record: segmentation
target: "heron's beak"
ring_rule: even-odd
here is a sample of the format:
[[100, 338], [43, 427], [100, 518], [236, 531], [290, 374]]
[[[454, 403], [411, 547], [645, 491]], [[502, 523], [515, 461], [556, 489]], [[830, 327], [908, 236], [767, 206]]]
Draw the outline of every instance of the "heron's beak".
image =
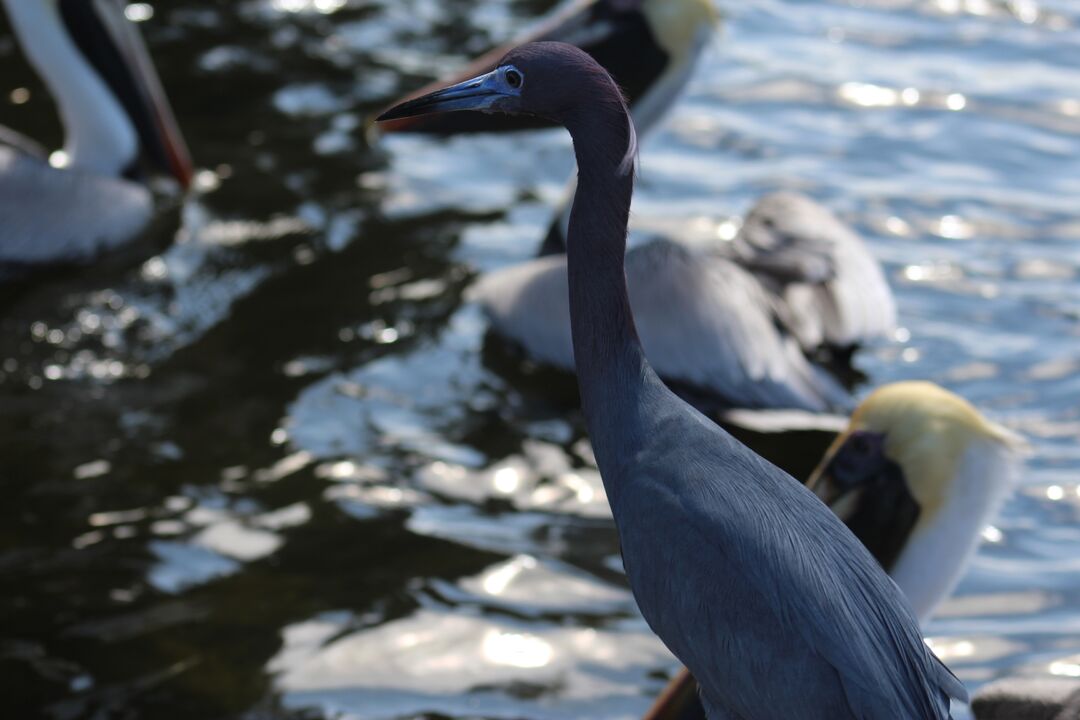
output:
[[399, 104], [382, 113], [375, 119], [380, 122], [444, 112], [461, 111], [492, 111], [499, 100], [514, 96], [506, 92], [499, 81], [497, 71], [492, 71], [487, 73], [448, 87]]
[[134, 24], [123, 15], [126, 3], [116, 0], [60, 0], [61, 15], [71, 37], [123, 106], [138, 134], [144, 159], [154, 170], [172, 175], [184, 189], [191, 183], [193, 168], [189, 153], [148, 52]]
[[845, 524], [874, 556], [885, 570], [889, 571], [903, 551], [919, 519], [921, 507], [912, 494], [904, 476], [903, 468], [890, 460], [873, 474], [863, 478], [854, 486], [839, 483], [831, 471], [831, 461], [842, 445], [842, 435], [810, 476], [807, 485]]

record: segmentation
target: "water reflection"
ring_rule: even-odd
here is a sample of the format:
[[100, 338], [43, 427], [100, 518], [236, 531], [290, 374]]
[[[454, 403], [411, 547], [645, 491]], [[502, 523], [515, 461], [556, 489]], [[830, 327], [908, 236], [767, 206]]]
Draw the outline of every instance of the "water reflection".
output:
[[[480, 712], [489, 717], [540, 717], [629, 718], [639, 716], [651, 701], [647, 693], [658, 689], [661, 677], [673, 669], [673, 662], [661, 644], [635, 616], [629, 593], [567, 568], [538, 561], [530, 556], [518, 556], [458, 583], [436, 586], [442, 602], [428, 601], [411, 616], [374, 627], [345, 613], [325, 614], [285, 628], [283, 648], [268, 664], [290, 707], [318, 706], [325, 713], [350, 717], [392, 717], [434, 711], [467, 714]], [[600, 628], [574, 619], [574, 613], [598, 613], [628, 618], [604, 620]], [[467, 610], [476, 603], [507, 609], [518, 619]], [[370, 668], [361, 674], [354, 672], [359, 667]]]

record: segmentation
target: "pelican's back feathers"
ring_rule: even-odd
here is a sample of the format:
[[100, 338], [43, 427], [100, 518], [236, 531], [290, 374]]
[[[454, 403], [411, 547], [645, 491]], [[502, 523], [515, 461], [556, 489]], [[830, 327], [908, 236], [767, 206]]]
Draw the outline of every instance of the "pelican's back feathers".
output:
[[[630, 298], [638, 333], [651, 364], [662, 377], [717, 394], [732, 404], [747, 407], [795, 407], [818, 411], [846, 404], [848, 395], [831, 377], [808, 362], [796, 344], [776, 330], [768, 296], [751, 276], [725, 259], [698, 254], [677, 243], [659, 239], [631, 249], [625, 259]], [[553, 255], [493, 272], [480, 279], [470, 292], [487, 313], [496, 332], [522, 345], [533, 358], [568, 370], [573, 368], [565, 255]]]
[[890, 337], [895, 330], [896, 310], [891, 291], [879, 265], [860, 237], [827, 209], [805, 196], [779, 191], [763, 197], [747, 216], [742, 229], [732, 245], [735, 260], [774, 284], [783, 303], [781, 315], [786, 325], [805, 348], [812, 349], [823, 344], [847, 346], [880, 337]]
[[0, 266], [27, 266], [88, 261], [100, 252], [117, 246], [133, 238], [149, 222], [153, 211], [151, 194], [145, 187], [133, 182], [86, 173], [71, 169], [61, 170], [8, 146], [0, 145]]

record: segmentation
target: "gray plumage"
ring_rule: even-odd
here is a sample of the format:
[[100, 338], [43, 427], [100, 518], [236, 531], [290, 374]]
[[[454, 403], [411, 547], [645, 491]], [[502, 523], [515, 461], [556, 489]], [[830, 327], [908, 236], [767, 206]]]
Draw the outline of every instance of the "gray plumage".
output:
[[827, 209], [809, 198], [793, 192], [776, 192], [763, 197], [748, 214], [739, 233], [727, 249], [726, 254], [752, 272], [776, 294], [778, 313], [787, 328], [807, 351], [824, 345], [849, 346], [877, 338], [890, 337], [896, 329], [895, 302], [880, 266], [859, 236]]
[[53, 168], [46, 162], [9, 146], [0, 145], [0, 265], [31, 266], [55, 263], [83, 262], [93, 259], [98, 253], [118, 246], [134, 238], [148, 223], [153, 213], [152, 195], [147, 188], [134, 182], [74, 170]]
[[572, 339], [583, 408], [596, 459], [619, 533], [626, 571], [635, 597], [648, 624], [699, 680], [712, 718], [831, 720], [939, 720], [949, 717], [949, 697], [967, 698], [962, 686], [923, 644], [916, 620], [897, 586], [832, 512], [797, 481], [759, 457], [676, 396], [659, 379], [650, 366], [636, 334], [624, 273], [625, 241], [634, 176], [617, 170], [628, 146], [627, 109], [614, 82], [586, 53], [560, 43], [535, 43], [511, 51], [493, 73], [393, 108], [382, 117], [391, 118], [449, 109], [483, 109], [540, 115], [565, 125], [573, 138], [580, 179], [570, 218], [567, 267]]
[[[771, 300], [753, 277], [725, 258], [704, 255], [669, 240], [655, 240], [627, 251], [626, 274], [638, 333], [650, 362], [661, 377], [718, 395], [727, 403], [739, 407], [786, 407], [822, 411], [847, 404], [849, 395], [832, 377], [809, 362], [793, 339], [777, 330]], [[533, 359], [567, 370], [574, 370], [565, 254], [547, 256], [485, 274], [470, 290], [470, 297], [482, 306], [495, 332], [520, 344]]]
[[[916, 620], [900, 592], [865, 549], [815, 497], [792, 478], [747, 450], [702, 416], [681, 407], [658, 383], [649, 382], [649, 417], [660, 417], [631, 433], [650, 440], [633, 454], [641, 461], [617, 471], [601, 466], [605, 481], [627, 489], [610, 495], [631, 587], [647, 622], [701, 683], [707, 704], [728, 709], [728, 715], [713, 712], [712, 717], [840, 720], [844, 718], [948, 718], [948, 696], [964, 697], [962, 686], [923, 644]], [[622, 408], [623, 415], [641, 416]]]

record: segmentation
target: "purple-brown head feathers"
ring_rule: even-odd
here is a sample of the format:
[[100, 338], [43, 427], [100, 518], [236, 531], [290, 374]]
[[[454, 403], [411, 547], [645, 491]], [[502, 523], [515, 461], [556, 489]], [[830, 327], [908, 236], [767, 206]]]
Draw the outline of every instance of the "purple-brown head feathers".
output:
[[565, 125], [578, 140], [595, 141], [597, 133], [625, 135], [625, 153], [619, 163], [619, 170], [624, 173], [632, 168], [637, 149], [636, 134], [622, 93], [607, 71], [584, 51], [572, 45], [555, 42], [537, 42], [520, 46], [510, 51], [492, 72], [398, 105], [380, 116], [380, 120], [459, 110], [476, 110], [540, 116]]

